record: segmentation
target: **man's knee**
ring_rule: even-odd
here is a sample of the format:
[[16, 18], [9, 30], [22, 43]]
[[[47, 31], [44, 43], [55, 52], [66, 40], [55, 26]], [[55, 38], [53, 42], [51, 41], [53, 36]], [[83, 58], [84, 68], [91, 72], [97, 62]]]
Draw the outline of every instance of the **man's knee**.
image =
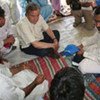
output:
[[58, 30], [53, 30], [54, 34], [58, 41], [59, 41], [60, 37], [60, 34]]
[[86, 29], [91, 30], [95, 28], [95, 24], [92, 22], [93, 23], [88, 23], [85, 25]]

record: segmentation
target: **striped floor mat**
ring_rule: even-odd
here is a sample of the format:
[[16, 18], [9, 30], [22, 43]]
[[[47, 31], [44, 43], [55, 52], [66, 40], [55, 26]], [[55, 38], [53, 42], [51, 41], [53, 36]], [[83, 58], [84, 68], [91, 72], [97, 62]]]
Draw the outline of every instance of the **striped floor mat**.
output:
[[47, 77], [46, 78], [49, 82], [50, 83], [56, 72], [60, 70], [61, 68], [66, 67], [67, 67], [67, 63], [65, 61], [63, 57], [61, 57], [58, 59], [54, 59], [50, 57], [38, 57], [38, 58], [31, 60], [27, 62], [29, 65], [33, 67], [33, 71], [38, 74], [42, 73], [43, 74]]
[[[27, 63], [31, 66], [33, 67], [33, 71], [38, 74], [42, 73], [43, 74], [44, 74], [46, 78], [49, 82], [49, 85], [54, 76], [56, 72], [60, 70], [60, 69], [64, 67], [71, 66], [70, 59], [71, 61], [71, 59], [64, 57], [61, 56], [59, 59], [53, 59], [49, 57], [45, 57], [41, 58], [43, 57], [39, 57], [35, 59], [32, 59], [32, 60], [25, 62]], [[86, 87], [84, 100], [100, 100], [100, 77], [96, 78], [93, 74], [88, 74], [84, 76], [85, 84]], [[48, 92], [45, 97], [45, 100], [49, 100]]]
[[[64, 58], [62, 57], [61, 57], [58, 59], [54, 59], [50, 57], [38, 57], [38, 58], [30, 60], [31, 61], [24, 62], [27, 63], [31, 66], [33, 67], [33, 71], [38, 74], [42, 73], [43, 74], [44, 74], [46, 78], [49, 82], [49, 86], [51, 81], [52, 80], [55, 74], [56, 73], [58, 73], [56, 72], [63, 68], [68, 66]], [[45, 97], [45, 100], [49, 100], [48, 92]]]

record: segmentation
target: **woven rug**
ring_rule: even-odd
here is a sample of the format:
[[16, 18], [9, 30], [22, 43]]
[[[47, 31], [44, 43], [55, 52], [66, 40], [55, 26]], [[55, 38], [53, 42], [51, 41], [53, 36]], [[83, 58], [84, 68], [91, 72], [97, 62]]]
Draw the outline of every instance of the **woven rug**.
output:
[[[43, 74], [44, 74], [46, 78], [49, 82], [49, 86], [50, 84], [50, 83], [52, 80], [55, 74], [58, 71], [62, 68], [64, 67], [71, 66], [72, 68], [71, 63], [71, 58], [69, 57], [62, 56], [58, 59], [53, 59], [49, 57], [39, 57], [35, 59], [33, 59], [29, 61], [25, 62], [26, 63], [27, 63], [31, 66], [33, 67], [33, 71], [38, 74], [42, 73]], [[92, 74], [88, 74], [84, 75], [84, 81], [86, 89], [85, 92], [84, 100], [100, 100], [100, 77], [96, 77]], [[44, 100], [49, 100], [49, 96], [48, 93], [47, 93]]]
[[92, 74], [86, 74], [88, 75], [84, 75], [85, 87], [86, 87], [85, 94], [85, 99], [88, 100], [100, 100], [100, 77], [96, 77]]
[[67, 66], [67, 64], [64, 59], [65, 58], [61, 57], [58, 59], [54, 59], [50, 57], [38, 57], [38, 58], [25, 62], [30, 64], [29, 65], [33, 67], [33, 71], [38, 74], [44, 74], [46, 78], [49, 82], [50, 83], [56, 72], [60, 70], [62, 68]]
[[[58, 59], [54, 59], [50, 57], [38, 57], [38, 58], [30, 60], [30, 61], [25, 62], [23, 63], [28, 63], [29, 65], [33, 67], [33, 71], [38, 74], [44, 74], [46, 78], [49, 82], [49, 86], [50, 84], [50, 83], [52, 80], [55, 74], [56, 73], [58, 73], [56, 72], [63, 68], [68, 66], [64, 58], [62, 57], [61, 57]], [[49, 97], [48, 92], [45, 97], [44, 96], [45, 100], [49, 100]]]

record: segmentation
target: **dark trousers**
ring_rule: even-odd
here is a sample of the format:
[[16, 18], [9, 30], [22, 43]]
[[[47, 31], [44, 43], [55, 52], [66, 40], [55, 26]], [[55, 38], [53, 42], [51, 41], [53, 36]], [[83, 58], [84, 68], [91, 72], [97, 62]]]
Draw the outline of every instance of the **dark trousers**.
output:
[[[41, 49], [35, 48], [31, 43], [30, 46], [26, 48], [20, 48], [22, 52], [26, 53], [26, 54], [39, 56], [44, 57], [42, 56], [47, 56], [52, 52], [55, 50], [52, 48], [47, 48], [43, 49], [45, 48]], [[42, 40], [40, 40], [40, 41], [48, 43], [53, 43], [53, 41], [48, 35], [46, 32], [43, 32], [44, 39]], [[59, 41], [60, 37], [60, 35], [58, 31], [57, 30], [53, 30], [54, 34], [58, 41]]]

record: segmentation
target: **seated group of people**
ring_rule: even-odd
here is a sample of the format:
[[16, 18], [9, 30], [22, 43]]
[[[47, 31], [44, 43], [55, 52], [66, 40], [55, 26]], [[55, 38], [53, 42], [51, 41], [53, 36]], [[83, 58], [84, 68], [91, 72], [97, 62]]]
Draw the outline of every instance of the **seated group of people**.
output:
[[[40, 14], [40, 9], [38, 5], [34, 3], [29, 3], [26, 8], [25, 16], [20, 20], [18, 22], [16, 25], [17, 32], [17, 36], [19, 40], [20, 46], [20, 50], [25, 53], [31, 55], [35, 55], [43, 57], [45, 56], [49, 56], [55, 58], [59, 58], [59, 54], [57, 54], [57, 51], [59, 47], [59, 43], [60, 37], [59, 31], [55, 30], [52, 31], [51, 29], [43, 18]], [[35, 75], [31, 70], [31, 66], [24, 64], [18, 67], [15, 67], [7, 68], [11, 66], [9, 66], [5, 65], [5, 61], [2, 61], [2, 58], [0, 62], [1, 63], [0, 68], [0, 94], [0, 99], [5, 100], [25, 100], [23, 99], [30, 100], [39, 100], [43, 99], [44, 94], [48, 91], [48, 83], [45, 79], [43, 75], [38, 75], [40, 76]], [[100, 44], [99, 39], [100, 35], [99, 32], [88, 39], [86, 39], [79, 47], [80, 51], [78, 52], [79, 56], [84, 54], [85, 59], [83, 59], [79, 66], [80, 71], [84, 74], [85, 73], [100, 73], [100, 59], [99, 55], [100, 51]], [[3, 55], [8, 53], [12, 50], [15, 40], [11, 30], [9, 21], [8, 19], [8, 23], [6, 18], [4, 9], [0, 6], [0, 51]], [[71, 94], [68, 87], [67, 83], [61, 86], [56, 92], [65, 98], [64, 100], [69, 99]], [[97, 7], [95, 11], [94, 16], [97, 28], [100, 32], [100, 7]], [[96, 47], [89, 48], [92, 50], [90, 53], [84, 52], [83, 48], [84, 46], [90, 44], [94, 44], [92, 43], [96, 44]], [[83, 92], [79, 94], [83, 99], [84, 93], [84, 85], [81, 86], [83, 87], [79, 87], [79, 84], [76, 83], [76, 87], [72, 87], [72, 89], [83, 88], [78, 91], [83, 91]], [[77, 82], [81, 81], [80, 84], [83, 83], [80, 79], [82, 79], [78, 77]], [[52, 97], [51, 96], [51, 100], [58, 100], [53, 98], [57, 97], [56, 96]], [[66, 81], [66, 78], [62, 79], [64, 80], [60, 79], [60, 81]], [[66, 69], [66, 71], [62, 73], [66, 73], [65, 75], [67, 75]], [[69, 78], [67, 79], [69, 79], [74, 76], [74, 75]], [[70, 95], [66, 97], [66, 95], [70, 94]], [[22, 77], [21, 80], [18, 78]], [[73, 78], [72, 78], [73, 82], [72, 83], [74, 82]], [[51, 88], [52, 92], [53, 91], [52, 89], [54, 88]], [[52, 96], [54, 95], [51, 92]], [[92, 41], [90, 40], [92, 37]], [[72, 92], [72, 96], [74, 95]], [[71, 98], [75, 98], [77, 97], [73, 97]], [[79, 100], [83, 100], [81, 99], [79, 98]], [[78, 99], [74, 99], [72, 100], [76, 100]], [[60, 78], [59, 74], [58, 77]], [[63, 90], [59, 90], [62, 89], [63, 87]], [[66, 90], [66, 88], [67, 89], [67, 93]], [[59, 93], [57, 92], [60, 91]]]

